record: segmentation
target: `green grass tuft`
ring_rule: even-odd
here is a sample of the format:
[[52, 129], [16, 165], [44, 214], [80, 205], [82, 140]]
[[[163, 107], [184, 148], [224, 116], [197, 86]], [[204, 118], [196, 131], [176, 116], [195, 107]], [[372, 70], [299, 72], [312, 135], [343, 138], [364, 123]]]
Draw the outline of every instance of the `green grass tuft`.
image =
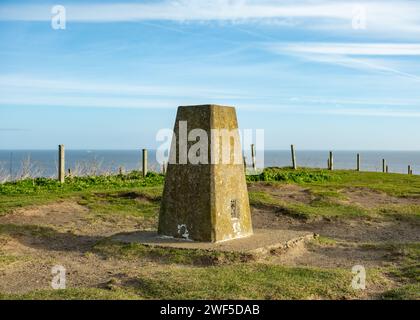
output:
[[70, 289], [52, 290], [40, 290], [27, 293], [19, 295], [19, 294], [0, 294], [0, 300], [127, 300], [140, 299], [137, 295], [131, 293], [123, 290], [109, 290], [94, 288], [68, 288]]
[[261, 174], [257, 175], [248, 175], [247, 178], [248, 181], [264, 181], [269, 182], [278, 181], [292, 183], [301, 183], [322, 182], [329, 181], [333, 178], [330, 174], [322, 170], [314, 171], [303, 169], [298, 170], [294, 170], [287, 168], [265, 168]]
[[381, 298], [383, 299], [392, 300], [420, 300], [420, 283], [415, 283], [417, 284], [410, 284], [399, 287], [388, 291], [382, 294]]
[[46, 178], [39, 178], [22, 180], [0, 184], [0, 195], [5, 195], [36, 194], [42, 192], [49, 192], [62, 193], [89, 190], [97, 188], [104, 189], [131, 188], [153, 186], [162, 185], [165, 177], [159, 173], [149, 172], [146, 177], [142, 176], [141, 172], [134, 171], [124, 175], [91, 176], [83, 177], [67, 177], [64, 184], [60, 184], [56, 179]]
[[216, 251], [196, 250], [189, 250], [173, 248], [165, 248], [145, 245], [137, 243], [125, 243], [109, 240], [104, 240], [95, 245], [93, 252], [94, 252], [108, 258], [112, 257], [122, 259], [127, 259], [131, 260], [136, 259], [148, 259], [165, 263], [192, 265], [213, 265], [236, 262], [247, 261], [251, 259], [250, 255], [238, 253]]
[[119, 192], [84, 194], [78, 203], [89, 208], [91, 213], [102, 216], [107, 215], [114, 215], [127, 216], [151, 218], [157, 217], [160, 205], [159, 201], [155, 200], [150, 200], [141, 193], [133, 191], [129, 192]]
[[200, 268], [178, 269], [158, 272], [151, 277], [140, 277], [137, 284], [136, 293], [149, 299], [283, 299], [318, 299], [329, 298], [333, 299], [352, 298], [357, 296], [357, 292], [351, 289], [351, 272], [339, 270], [322, 270], [314, 268], [291, 268], [279, 266], [260, 264], [236, 264], [224, 266]]

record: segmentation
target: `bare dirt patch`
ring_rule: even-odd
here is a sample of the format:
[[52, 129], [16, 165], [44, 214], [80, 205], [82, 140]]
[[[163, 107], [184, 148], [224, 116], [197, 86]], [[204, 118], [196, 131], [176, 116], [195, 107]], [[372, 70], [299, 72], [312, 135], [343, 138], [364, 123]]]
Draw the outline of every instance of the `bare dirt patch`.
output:
[[315, 197], [311, 194], [309, 190], [293, 184], [273, 184], [256, 183], [248, 185], [248, 190], [252, 192], [263, 192], [268, 194], [275, 199], [286, 202], [299, 203], [309, 204]]
[[141, 228], [151, 228], [155, 226], [155, 221], [149, 219], [147, 220], [140, 217], [120, 216], [115, 216], [111, 215], [105, 216], [98, 216], [90, 214], [89, 209], [82, 205], [78, 204], [76, 200], [69, 200], [65, 201], [44, 205], [18, 209], [4, 216], [0, 216], [0, 224], [10, 224], [52, 227], [56, 230], [63, 232], [71, 232], [78, 235], [103, 236], [108, 236], [118, 232], [131, 231]]
[[283, 214], [279, 211], [256, 208], [252, 208], [252, 216], [254, 228], [292, 229], [290, 230], [310, 231], [325, 236], [344, 241], [361, 242], [416, 242], [420, 241], [420, 226], [404, 220], [399, 221], [394, 219], [390, 220], [370, 219], [340, 219], [336, 218], [311, 220], [296, 219]]
[[382, 207], [388, 205], [420, 205], [420, 198], [412, 197], [397, 197], [389, 195], [384, 192], [379, 191], [366, 188], [348, 188], [343, 191], [343, 194], [348, 198], [347, 202], [367, 208], [371, 208]]
[[46, 205], [18, 209], [5, 216], [0, 217], [0, 229], [2, 233], [0, 240], [0, 253], [13, 256], [17, 260], [10, 264], [0, 265], [0, 292], [7, 293], [22, 293], [42, 289], [51, 289], [51, 268], [55, 265], [64, 265], [67, 272], [67, 287], [100, 287], [114, 276], [123, 277], [127, 271], [131, 275], [150, 261], [130, 261], [115, 259], [105, 259], [91, 252], [92, 247], [102, 238], [121, 232], [131, 232], [144, 227], [142, 220], [132, 217], [113, 217], [110, 221], [91, 216], [88, 209], [74, 201], [63, 201]]
[[7, 293], [22, 293], [45, 289], [51, 289], [51, 281], [53, 277], [51, 272], [51, 268], [56, 265], [61, 265], [65, 267], [66, 271], [66, 283], [67, 287], [92, 287], [97, 288], [101, 287], [111, 279], [115, 277], [135, 276], [139, 271], [148, 266], [150, 262], [137, 261], [120, 259], [104, 259], [98, 255], [74, 251], [52, 251], [44, 249], [30, 250], [32, 249], [24, 246], [20, 254], [21, 260], [3, 269], [0, 268], [0, 292]]
[[302, 246], [298, 251], [293, 254], [274, 256], [272, 257], [271, 261], [280, 264], [290, 266], [294, 266], [328, 268], [343, 268], [350, 269], [355, 265], [362, 265], [365, 267], [382, 267], [389, 266], [392, 262], [388, 255], [388, 251], [384, 249], [367, 249], [351, 243], [340, 243], [330, 246], [324, 246], [313, 244]]
[[0, 224], [9, 224], [32, 225], [48, 225], [74, 227], [77, 225], [86, 223], [86, 218], [89, 210], [73, 201], [64, 201], [43, 205], [17, 209], [6, 215], [0, 217]]

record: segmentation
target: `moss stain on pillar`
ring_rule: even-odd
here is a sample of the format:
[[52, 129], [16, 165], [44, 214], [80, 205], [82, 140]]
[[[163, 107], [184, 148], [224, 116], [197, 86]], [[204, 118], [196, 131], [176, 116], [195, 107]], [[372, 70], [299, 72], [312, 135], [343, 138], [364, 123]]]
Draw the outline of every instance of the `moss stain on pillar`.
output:
[[[158, 233], [162, 235], [183, 238], [197, 241], [216, 242], [249, 236], [253, 233], [248, 195], [244, 172], [244, 166], [241, 154], [238, 162], [234, 161], [234, 147], [229, 148], [229, 161], [224, 163], [211, 161], [212, 156], [222, 157], [221, 153], [216, 149], [211, 153], [212, 147], [222, 143], [220, 139], [213, 139], [211, 129], [227, 130], [238, 134], [238, 127], [235, 108], [231, 107], [212, 105], [201, 105], [199, 106], [183, 106], [178, 108], [174, 129], [175, 134], [170, 152], [170, 159], [177, 159], [176, 163], [168, 163], [159, 218]], [[187, 121], [188, 134], [194, 129], [200, 129], [206, 132], [210, 140], [208, 146], [208, 163], [190, 164], [192, 163], [179, 163], [180, 157], [179, 153], [180, 145], [178, 141], [182, 138], [179, 133], [180, 121]], [[187, 146], [188, 151], [195, 142], [188, 141]], [[230, 144], [232, 139], [228, 139]]]

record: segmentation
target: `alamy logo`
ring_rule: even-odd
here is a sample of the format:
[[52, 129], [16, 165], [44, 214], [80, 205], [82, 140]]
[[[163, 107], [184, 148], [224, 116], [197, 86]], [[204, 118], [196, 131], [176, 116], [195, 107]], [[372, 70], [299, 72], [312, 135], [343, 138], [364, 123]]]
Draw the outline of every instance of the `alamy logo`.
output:
[[61, 265], [55, 265], [51, 270], [51, 272], [53, 276], [51, 283], [51, 287], [54, 289], [58, 290], [59, 289], [66, 289], [66, 269]]
[[366, 29], [367, 25], [367, 12], [366, 7], [361, 5], [358, 5], [353, 8], [352, 28], [355, 30]]
[[[262, 129], [245, 129], [241, 131], [237, 129], [212, 129], [206, 130], [199, 128], [188, 128], [188, 121], [178, 121], [176, 132], [170, 129], [162, 129], [157, 132], [156, 136], [156, 140], [163, 143], [157, 148], [156, 159], [159, 164], [190, 164], [194, 165], [201, 164], [236, 164], [241, 165], [247, 162], [250, 164], [252, 159], [255, 164], [255, 174], [259, 174], [259, 169], [264, 168], [264, 130]], [[256, 150], [248, 149], [251, 145], [256, 147]], [[245, 148], [242, 150], [241, 145], [241, 141]]]
[[54, 30], [65, 29], [66, 29], [66, 10], [64, 6], [60, 5], [56, 5], [52, 7], [51, 12], [52, 16], [51, 21], [51, 26]]
[[354, 265], [352, 269], [352, 273], [355, 274], [352, 280], [352, 288], [356, 290], [362, 290], [366, 289], [366, 272], [365, 268], [361, 265]]

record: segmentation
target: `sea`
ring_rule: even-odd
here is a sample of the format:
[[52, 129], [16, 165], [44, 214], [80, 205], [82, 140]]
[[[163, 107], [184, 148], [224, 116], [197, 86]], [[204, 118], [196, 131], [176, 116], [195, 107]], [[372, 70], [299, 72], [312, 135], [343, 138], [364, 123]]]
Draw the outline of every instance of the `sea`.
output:
[[[73, 174], [115, 173], [121, 170], [126, 171], [141, 170], [142, 160], [142, 150], [66, 150], [66, 170], [70, 169]], [[334, 151], [334, 169], [356, 169], [357, 152], [361, 154], [361, 171], [367, 171], [378, 172], [382, 171], [382, 159], [386, 159], [390, 173], [406, 173], [410, 164], [414, 174], [420, 174], [420, 151], [358, 151]], [[58, 150], [0, 150], [0, 178], [6, 176], [13, 179], [18, 178], [26, 173], [32, 176], [55, 177], [57, 172]], [[326, 168], [329, 154], [329, 150], [296, 150], [297, 165], [301, 167]], [[278, 167], [291, 166], [291, 157], [290, 150], [264, 150], [263, 166], [268, 167], [276, 166]], [[162, 168], [156, 159], [156, 150], [148, 150], [148, 164], [149, 170], [160, 172]]]

